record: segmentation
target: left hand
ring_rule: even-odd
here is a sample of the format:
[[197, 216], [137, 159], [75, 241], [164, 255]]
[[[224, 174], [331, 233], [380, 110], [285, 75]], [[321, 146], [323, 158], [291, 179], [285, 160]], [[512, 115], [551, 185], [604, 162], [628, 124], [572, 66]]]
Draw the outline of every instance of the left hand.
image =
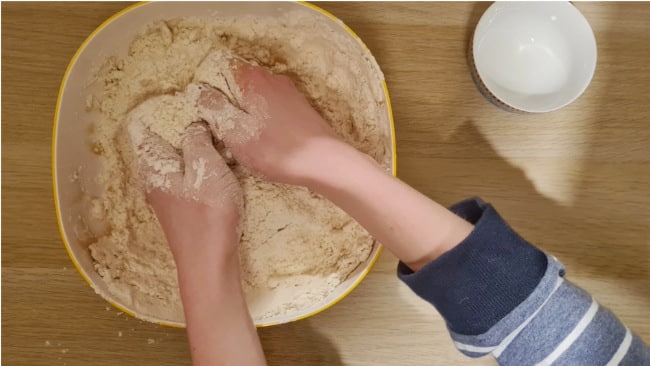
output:
[[[226, 235], [239, 237], [240, 231], [239, 226], [243, 202], [241, 189], [233, 173], [214, 147], [209, 129], [204, 124], [194, 123], [186, 129], [182, 145], [182, 156], [169, 144], [157, 135], [139, 126], [129, 126], [137, 155], [139, 172], [145, 183], [146, 196], [156, 215], [166, 236], [178, 266], [198, 260], [207, 251], [216, 251], [222, 259], [236, 257], [238, 240], [221, 241], [217, 239]], [[220, 248], [212, 248], [219, 243], [230, 243]]]
[[147, 199], [155, 211], [172, 251], [177, 266], [179, 282], [191, 352], [194, 365], [265, 365], [264, 355], [252, 320], [249, 314], [241, 284], [238, 250], [240, 232], [239, 226], [243, 203], [242, 191], [235, 177], [212, 143], [212, 135], [204, 124], [194, 124], [186, 129], [180, 154], [169, 144], [157, 135], [137, 124], [130, 124], [129, 129], [137, 156], [139, 172], [145, 183]]

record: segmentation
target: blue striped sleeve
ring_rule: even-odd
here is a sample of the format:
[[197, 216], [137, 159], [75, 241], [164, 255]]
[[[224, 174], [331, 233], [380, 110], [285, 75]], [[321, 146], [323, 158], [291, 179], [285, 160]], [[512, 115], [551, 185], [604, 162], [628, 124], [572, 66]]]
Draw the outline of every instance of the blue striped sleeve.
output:
[[471, 199], [454, 206], [451, 210], [475, 225], [474, 231], [458, 246], [414, 273], [401, 262], [398, 268], [398, 276], [418, 295], [435, 306], [445, 319], [454, 344], [463, 353], [473, 358], [491, 354], [502, 365], [631, 365], [650, 365], [650, 351], [647, 345], [619, 321], [614, 314], [602, 306], [586, 292], [564, 278], [565, 270], [561, 263], [523, 240], [506, 224], [492, 207], [479, 199]]

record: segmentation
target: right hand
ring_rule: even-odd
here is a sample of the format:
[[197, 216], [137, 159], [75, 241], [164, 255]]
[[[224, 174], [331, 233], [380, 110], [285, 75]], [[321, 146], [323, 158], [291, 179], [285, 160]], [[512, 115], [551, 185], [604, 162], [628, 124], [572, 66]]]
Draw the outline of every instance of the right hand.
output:
[[311, 106], [305, 97], [288, 77], [273, 74], [261, 67], [240, 63], [236, 68], [236, 79], [241, 92], [241, 100], [237, 101], [239, 108], [230, 103], [220, 91], [213, 89], [203, 91], [198, 103], [199, 112], [231, 151], [235, 159], [254, 174], [276, 182], [304, 185], [311, 171], [319, 168], [321, 159], [325, 158], [342, 143], [324, 119]]

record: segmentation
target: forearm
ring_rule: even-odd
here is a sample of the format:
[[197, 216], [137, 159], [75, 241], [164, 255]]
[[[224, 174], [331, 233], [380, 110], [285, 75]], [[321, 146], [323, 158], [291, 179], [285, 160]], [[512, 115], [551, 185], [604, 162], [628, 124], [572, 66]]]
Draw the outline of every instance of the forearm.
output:
[[228, 245], [218, 241], [230, 240], [238, 241], [238, 236], [234, 234], [217, 236], [217, 239], [205, 246], [205, 251], [177, 259], [180, 286], [191, 352], [194, 365], [265, 365], [265, 360], [256, 330], [249, 314], [241, 286], [238, 255], [225, 255], [219, 251]]
[[413, 270], [417, 270], [461, 242], [472, 230], [471, 224], [455, 215], [448, 210], [387, 173], [371, 159], [345, 144], [340, 143], [335, 147], [329, 147], [327, 151], [337, 151], [328, 156], [318, 168], [313, 171], [307, 184], [311, 189], [327, 198], [345, 211], [362, 225], [373, 236]]

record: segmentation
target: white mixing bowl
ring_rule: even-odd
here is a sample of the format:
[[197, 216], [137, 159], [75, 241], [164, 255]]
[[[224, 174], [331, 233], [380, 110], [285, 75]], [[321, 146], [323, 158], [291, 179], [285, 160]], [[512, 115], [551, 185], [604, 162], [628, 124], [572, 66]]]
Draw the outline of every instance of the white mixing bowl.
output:
[[[184, 326], [184, 323], [161, 319], [140, 312], [131, 306], [121, 302], [110, 291], [94, 268], [87, 244], [78, 235], [84, 209], [82, 197], [84, 193], [98, 189], [94, 180], [100, 169], [100, 163], [87, 144], [88, 129], [91, 124], [86, 108], [85, 87], [96, 63], [109, 56], [125, 55], [130, 42], [146, 24], [163, 19], [205, 15], [229, 17], [250, 15], [265, 16], [279, 16], [293, 10], [311, 11], [316, 16], [326, 18], [331, 30], [353, 39], [358, 48], [356, 52], [359, 56], [366, 55], [368, 60], [367, 67], [379, 69], [368, 49], [352, 31], [334, 16], [311, 4], [267, 2], [263, 3], [217, 2], [154, 2], [136, 4], [116, 14], [101, 25], [88, 37], [71, 60], [62, 82], [55, 112], [52, 152], [53, 164], [53, 181], [56, 212], [62, 238], [71, 260], [82, 276], [98, 294], [123, 312], [142, 319], [172, 326]], [[363, 280], [379, 257], [381, 246], [375, 242], [369, 257], [322, 301], [307, 308], [265, 319], [256, 326], [265, 326], [289, 322], [309, 317], [334, 305], [348, 294]], [[387, 143], [391, 148], [392, 171], [395, 175], [395, 145], [392, 115], [387, 88], [384, 79], [377, 76], [376, 84], [383, 88], [385, 109], [376, 117], [389, 133], [386, 137]]]

